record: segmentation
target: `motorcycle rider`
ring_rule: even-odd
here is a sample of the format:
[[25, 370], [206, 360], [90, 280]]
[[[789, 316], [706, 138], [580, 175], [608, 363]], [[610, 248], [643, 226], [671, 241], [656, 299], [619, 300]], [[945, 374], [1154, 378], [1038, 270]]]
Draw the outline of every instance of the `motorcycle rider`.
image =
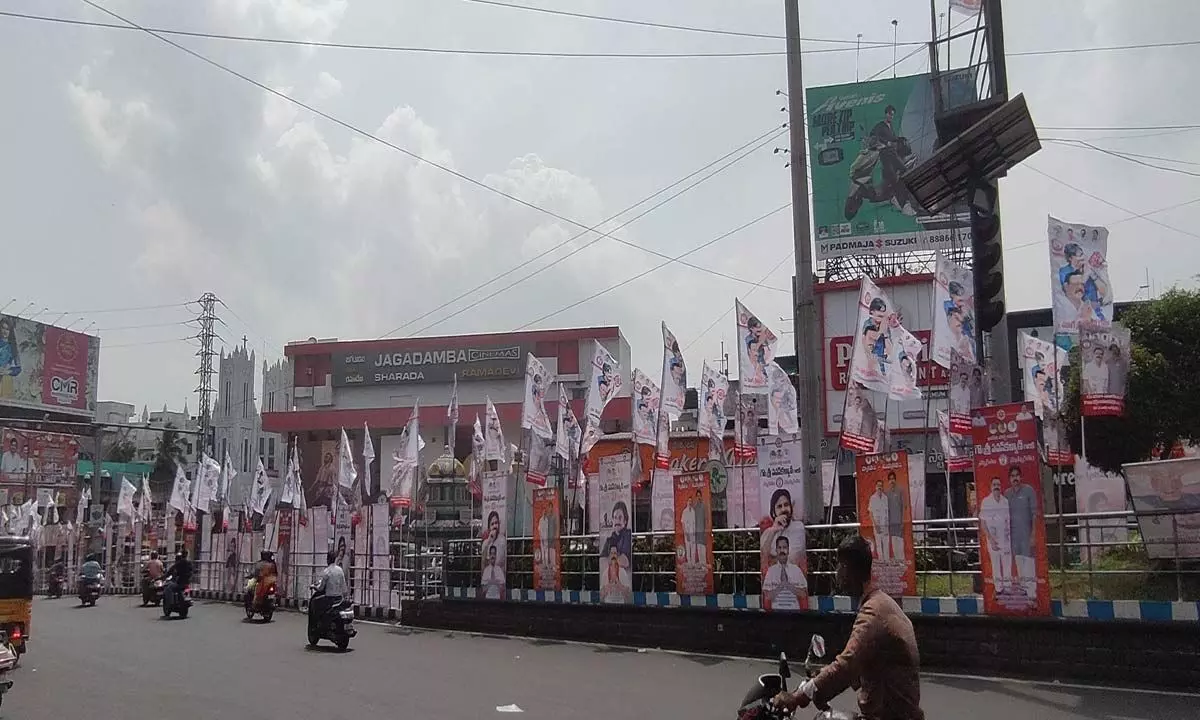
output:
[[872, 553], [868, 542], [858, 534], [843, 540], [838, 549], [837, 583], [845, 593], [859, 600], [859, 608], [846, 648], [814, 678], [803, 682], [795, 692], [782, 692], [775, 697], [774, 704], [785, 709], [805, 708], [811, 701], [820, 709], [848, 687], [858, 688], [859, 717], [863, 720], [924, 720], [924, 714], [920, 707], [919, 654], [911, 621], [891, 597], [875, 588], [871, 581]]
[[96, 554], [89, 554], [85, 562], [82, 566], [80, 572], [81, 578], [85, 581], [100, 581], [102, 577], [103, 571]]
[[174, 562], [167, 574], [168, 580], [164, 588], [164, 598], [171, 595], [167, 592], [181, 591], [190, 584], [193, 571], [192, 563], [187, 558], [187, 553], [185, 549], [179, 551], [176, 555]]
[[157, 552], [152, 552], [145, 568], [146, 574], [150, 582], [154, 582], [162, 577], [164, 573], [164, 567], [163, 563], [159, 558]]
[[337, 563], [337, 553], [330, 550], [327, 554], [327, 566], [319, 575], [313, 586], [317, 594], [310, 600], [309, 625], [310, 629], [315, 628], [319, 618], [330, 609], [340, 604], [348, 589], [344, 571]]
[[66, 562], [64, 556], [58, 556], [58, 557], [49, 570], [49, 576], [52, 582], [61, 585], [66, 575]]
[[276, 580], [278, 573], [273, 551], [263, 550], [260, 554], [260, 560], [255, 569], [251, 582], [251, 589], [254, 593], [254, 604], [257, 605], [261, 602], [266, 591]]

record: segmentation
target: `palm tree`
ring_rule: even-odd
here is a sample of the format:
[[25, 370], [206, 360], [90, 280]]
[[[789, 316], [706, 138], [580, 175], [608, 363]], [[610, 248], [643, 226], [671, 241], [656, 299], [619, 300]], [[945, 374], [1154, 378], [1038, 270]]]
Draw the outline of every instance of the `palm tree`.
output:
[[175, 476], [176, 463], [183, 464], [185, 460], [184, 442], [172, 424], [167, 424], [161, 433], [156, 450], [156, 456], [153, 474], [153, 479], [159, 482], [168, 482]]

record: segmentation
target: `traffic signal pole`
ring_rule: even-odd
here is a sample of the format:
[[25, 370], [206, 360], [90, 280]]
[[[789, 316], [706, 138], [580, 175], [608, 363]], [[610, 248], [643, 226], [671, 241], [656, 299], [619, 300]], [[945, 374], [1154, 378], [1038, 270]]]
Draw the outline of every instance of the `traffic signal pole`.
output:
[[817, 310], [814, 292], [814, 269], [809, 204], [809, 185], [807, 173], [807, 145], [806, 132], [807, 118], [804, 108], [804, 98], [798, 0], [784, 0], [785, 12], [791, 165], [791, 185], [795, 259], [795, 276], [793, 284], [793, 326], [799, 385], [798, 399], [802, 448], [806, 458], [804, 473], [804, 517], [809, 524], [822, 517], [824, 503], [820, 476], [821, 412], [821, 392], [822, 359]]

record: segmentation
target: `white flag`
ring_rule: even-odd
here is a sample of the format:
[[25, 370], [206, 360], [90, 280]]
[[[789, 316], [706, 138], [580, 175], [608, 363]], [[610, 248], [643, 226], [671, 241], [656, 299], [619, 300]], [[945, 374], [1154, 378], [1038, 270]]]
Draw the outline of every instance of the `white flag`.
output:
[[753, 394], [766, 394], [768, 390], [768, 367], [773, 362], [778, 337], [770, 330], [738, 300], [735, 298], [735, 310], [737, 325], [737, 331], [739, 379], [739, 392], [744, 395]]
[[686, 397], [687, 373], [683, 357], [675, 337], [663, 322], [662, 327], [662, 333], [664, 346], [663, 367], [661, 382], [661, 396], [662, 400], [661, 411], [666, 413], [670, 419], [677, 420], [683, 413]]
[[970, 364], [974, 364], [978, 356], [974, 331], [976, 314], [973, 275], [972, 271], [953, 262], [939, 253], [935, 260], [936, 272], [934, 282], [932, 317], [933, 323], [930, 346], [930, 355], [933, 361], [945, 368], [950, 369], [952, 353], [956, 353]]
[[555, 454], [568, 462], [571, 456], [571, 448], [579, 448], [580, 434], [579, 424], [563, 384], [559, 383], [558, 390], [558, 423], [555, 448]]
[[661, 405], [661, 395], [659, 387], [639, 369], [634, 369], [632, 376], [633, 399], [632, 430], [635, 442], [639, 444], [655, 445], [658, 428], [658, 418]]
[[237, 478], [237, 472], [231, 457], [226, 449], [223, 461], [223, 465], [221, 473], [220, 488], [220, 492], [222, 508], [228, 508], [231, 503], [230, 495], [233, 481]]
[[122, 477], [120, 489], [117, 504], [117, 511], [119, 516], [128, 517], [131, 521], [134, 517], [134, 506], [133, 501], [136, 488], [128, 479]]
[[373, 489], [371, 481], [371, 466], [376, 458], [376, 453], [367, 423], [364, 421], [364, 436], [363, 453], [364, 469], [363, 473], [364, 477], [364, 487], [368, 497], [372, 497]]
[[772, 361], [768, 367], [768, 435], [773, 436], [799, 433], [798, 407], [797, 394], [789, 376], [778, 364]]
[[472, 440], [472, 444], [473, 464], [476, 468], [480, 467], [484, 460], [486, 443], [483, 428], [479, 416], [476, 414], [473, 427]]
[[138, 508], [139, 519], [145, 523], [150, 522], [152, 517], [152, 505], [153, 499], [148, 479], [148, 475], [143, 475], [141, 479], [141, 497]]
[[591, 367], [591, 373], [585, 405], [585, 421], [580, 451], [580, 456], [584, 457], [598, 441], [601, 433], [601, 417], [606, 406], [621, 391], [622, 381], [618, 361], [597, 341], [593, 341], [594, 345]]
[[548, 440], [553, 438], [554, 433], [545, 406], [545, 396], [553, 378], [542, 362], [533, 355], [528, 353], [525, 383], [525, 390], [521, 428], [529, 429], [538, 437]]
[[353, 462], [352, 449], [344, 428], [342, 428], [341, 433], [339, 451], [338, 484], [343, 488], [348, 489], [352, 487], [357, 477], [357, 472]]
[[702, 369], [701, 386], [698, 390], [698, 414], [697, 431], [709, 438], [709, 455], [723, 456], [723, 441], [726, 424], [725, 399], [728, 393], [728, 379], [704, 362]]
[[447, 416], [448, 424], [452, 428], [456, 427], [459, 421], [459, 405], [458, 396], [457, 373], [453, 378], [452, 393], [447, 408]]
[[1062, 379], [1065, 375], [1070, 362], [1069, 354], [1055, 343], [1046, 341], [1022, 331], [1019, 337], [1020, 363], [1024, 371], [1025, 399], [1034, 403], [1037, 418], [1055, 417], [1059, 415], [1063, 384]]
[[85, 487], [81, 493], [78, 501], [76, 513], [75, 524], [79, 526], [83, 525], [87, 519], [87, 510], [91, 500], [91, 491], [90, 487]]
[[505, 447], [504, 437], [497, 411], [489, 395], [486, 399], [485, 418], [485, 434], [484, 459], [488, 461], [504, 461]]
[[855, 326], [855, 337], [850, 365], [849, 381], [859, 383], [871, 390], [888, 393], [891, 387], [891, 366], [896, 360], [895, 354], [898, 349], [892, 342], [891, 329], [900, 324], [894, 306], [888, 297], [865, 274], [861, 280], [858, 320]]
[[182, 513], [186, 513], [188, 508], [190, 507], [189, 496], [190, 485], [185, 472], [181, 464], [176, 462], [176, 471], [173, 483], [172, 491], [168, 502], [169, 506], [177, 510]]
[[393, 453], [393, 465], [391, 479], [390, 496], [397, 499], [399, 506], [408, 507], [412, 504], [414, 487], [420, 460], [420, 452], [425, 444], [420, 434], [419, 417], [419, 398], [413, 408], [408, 422], [401, 434], [401, 443], [400, 450]]
[[271, 494], [271, 490], [269, 480], [261, 458], [258, 459], [252, 486], [251, 495], [251, 511], [256, 513], [265, 515], [268, 502]]
[[298, 493], [293, 504], [297, 511], [300, 517], [299, 522], [303, 525], [307, 525], [307, 507], [298, 451], [298, 443], [293, 445], [289, 466], [295, 478], [296, 487], [298, 488]]
[[295, 507], [297, 503], [298, 496], [302, 496], [302, 488], [300, 488], [296, 472], [298, 470], [289, 456], [284, 480], [279, 497], [279, 502], [289, 504]]
[[889, 398], [896, 400], [918, 399], [923, 396], [918, 386], [918, 361], [923, 348], [921, 341], [901, 325], [896, 325], [891, 332], [891, 341], [894, 347], [895, 359], [890, 368], [889, 391]]

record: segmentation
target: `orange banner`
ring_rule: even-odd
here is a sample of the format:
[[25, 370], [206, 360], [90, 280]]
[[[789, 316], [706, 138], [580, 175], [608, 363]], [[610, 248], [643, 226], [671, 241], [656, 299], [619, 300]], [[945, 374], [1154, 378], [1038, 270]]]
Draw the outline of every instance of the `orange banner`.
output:
[[535, 530], [533, 540], [534, 570], [534, 589], [541, 591], [561, 591], [560, 501], [557, 487], [535, 488], [533, 498], [533, 526]]
[[1050, 615], [1051, 605], [1042, 493], [1037, 440], [1037, 425], [1032, 402], [978, 408], [972, 413], [975, 472], [975, 498], [978, 508], [984, 607], [986, 614], [1029, 616]]
[[916, 570], [912, 527], [911, 494], [909, 478], [908, 453], [902, 451], [856, 456], [858, 515], [860, 523], [860, 534], [871, 544], [873, 552], [872, 581], [878, 589], [895, 597], [916, 595]]
[[676, 586], [680, 595], [710, 595], [714, 590], [712, 540], [712, 503], [709, 474], [704, 473], [675, 474], [674, 481], [675, 550]]

